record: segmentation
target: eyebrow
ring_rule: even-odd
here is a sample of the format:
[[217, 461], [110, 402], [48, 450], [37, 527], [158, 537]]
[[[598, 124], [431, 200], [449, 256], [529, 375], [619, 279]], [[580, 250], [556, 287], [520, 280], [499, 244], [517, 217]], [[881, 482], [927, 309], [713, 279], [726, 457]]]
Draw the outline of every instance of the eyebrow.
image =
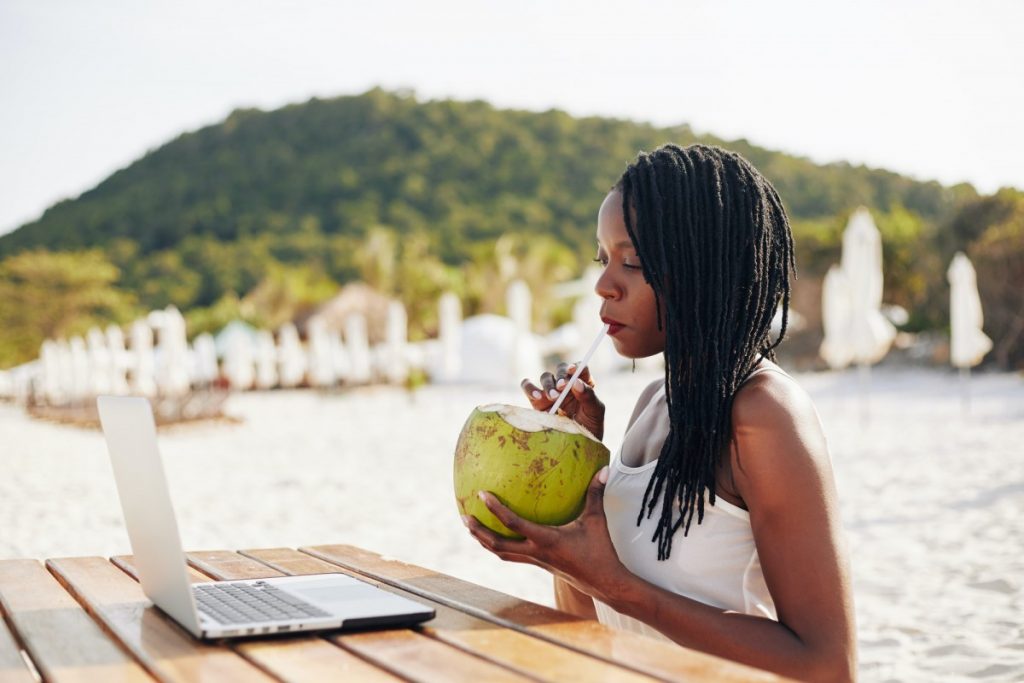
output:
[[[614, 248], [633, 248], [633, 242], [627, 239], [619, 242], [613, 245]], [[600, 243], [597, 244], [598, 248], [601, 247]]]

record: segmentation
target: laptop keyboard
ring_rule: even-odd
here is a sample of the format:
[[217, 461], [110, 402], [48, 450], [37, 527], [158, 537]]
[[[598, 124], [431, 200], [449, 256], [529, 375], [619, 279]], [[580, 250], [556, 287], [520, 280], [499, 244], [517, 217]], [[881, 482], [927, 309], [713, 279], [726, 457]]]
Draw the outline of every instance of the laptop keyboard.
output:
[[199, 611], [221, 624], [239, 624], [330, 616], [325, 611], [269, 584], [236, 584], [207, 583], [193, 586]]

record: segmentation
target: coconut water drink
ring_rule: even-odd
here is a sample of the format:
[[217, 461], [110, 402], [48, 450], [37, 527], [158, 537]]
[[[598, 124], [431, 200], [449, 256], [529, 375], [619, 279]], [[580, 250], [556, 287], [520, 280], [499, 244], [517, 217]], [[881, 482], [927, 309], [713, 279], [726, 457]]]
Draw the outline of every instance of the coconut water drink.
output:
[[569, 418], [511, 405], [491, 404], [477, 407], [466, 421], [457, 443], [454, 462], [454, 488], [460, 514], [474, 517], [490, 529], [505, 537], [518, 537], [495, 517], [478, 497], [480, 490], [490, 491], [505, 505], [522, 518], [545, 525], [563, 525], [575, 519], [582, 511], [588, 486], [594, 475], [610, 462], [609, 450], [585, 428]]

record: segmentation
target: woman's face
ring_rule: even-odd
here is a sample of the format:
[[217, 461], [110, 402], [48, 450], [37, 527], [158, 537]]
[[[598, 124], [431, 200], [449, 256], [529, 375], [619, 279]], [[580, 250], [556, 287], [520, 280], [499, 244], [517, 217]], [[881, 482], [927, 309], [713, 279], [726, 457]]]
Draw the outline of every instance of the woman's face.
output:
[[657, 327], [657, 313], [654, 292], [645, 280], [636, 251], [626, 229], [622, 208], [623, 197], [620, 192], [614, 190], [606, 196], [599, 211], [597, 233], [598, 248], [597, 259], [603, 266], [603, 271], [594, 289], [603, 300], [601, 315], [603, 321], [610, 324], [609, 332], [618, 353], [629, 358], [643, 358], [662, 352], [665, 347], [665, 332]]

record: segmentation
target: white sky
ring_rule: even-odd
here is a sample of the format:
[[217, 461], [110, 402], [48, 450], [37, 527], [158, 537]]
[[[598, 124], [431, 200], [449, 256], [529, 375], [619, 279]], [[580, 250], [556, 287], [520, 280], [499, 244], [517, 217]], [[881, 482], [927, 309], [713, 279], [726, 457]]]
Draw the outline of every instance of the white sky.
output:
[[740, 138], [821, 161], [849, 160], [946, 183], [969, 181], [986, 193], [1006, 184], [1024, 188], [1024, 3], [1013, 0], [913, 0], [633, 1], [483, 0], [285, 2], [264, 0], [0, 0], [0, 234], [40, 215], [53, 201], [75, 196], [180, 133], [220, 121], [236, 107], [273, 108], [311, 98], [359, 93], [374, 86], [413, 88], [420, 97], [482, 98], [501, 106], [543, 110], [554, 106], [576, 114], [603, 114], [667, 124], [685, 123], [727, 139]]

